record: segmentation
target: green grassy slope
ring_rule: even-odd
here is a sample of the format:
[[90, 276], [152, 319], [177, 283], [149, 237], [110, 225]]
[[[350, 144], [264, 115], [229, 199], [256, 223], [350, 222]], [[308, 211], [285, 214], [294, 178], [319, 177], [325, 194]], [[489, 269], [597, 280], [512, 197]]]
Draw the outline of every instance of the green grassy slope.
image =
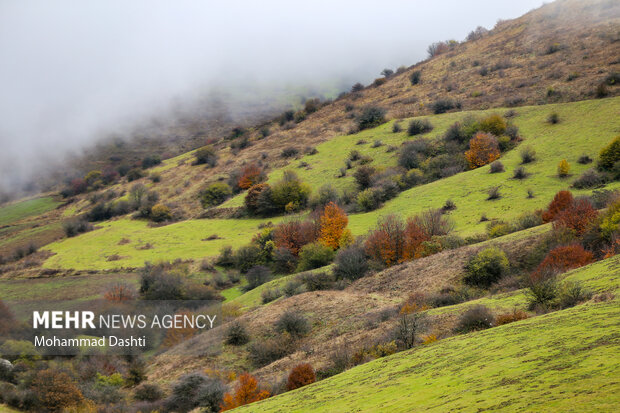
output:
[[0, 227], [6, 225], [10, 224], [31, 216], [39, 215], [53, 209], [59, 205], [60, 203], [56, 201], [51, 197], [40, 197], [42, 198], [37, 198], [14, 203], [0, 208]]
[[[248, 243], [254, 234], [259, 231], [258, 225], [266, 221], [255, 219], [235, 220], [231, 219], [195, 220], [185, 221], [162, 227], [149, 227], [147, 222], [127, 219], [122, 219], [98, 224], [101, 228], [77, 237], [65, 239], [45, 247], [56, 254], [44, 263], [44, 268], [109, 269], [125, 267], [142, 267], [145, 261], [158, 262], [163, 260], [186, 259], [198, 259], [204, 257], [217, 255], [222, 246], [231, 245], [236, 247]], [[108, 257], [117, 254], [121, 259], [108, 261]], [[214, 234], [221, 238], [211, 240], [204, 240]], [[118, 245], [122, 239], [129, 239], [129, 243]], [[148, 243], [152, 244], [150, 249], [141, 249]]]
[[373, 361], [307, 387], [238, 409], [238, 411], [275, 412], [324, 412], [345, 411], [368, 412], [456, 411], [471, 412], [486, 410], [517, 411], [613, 411], [620, 408], [620, 386], [616, 375], [620, 367], [620, 335], [615, 328], [620, 320], [620, 307], [617, 301], [588, 304], [499, 327], [442, 340], [433, 344]]
[[[584, 153], [596, 158], [599, 150], [617, 134], [620, 127], [617, 115], [620, 110], [620, 97], [572, 103], [518, 108], [514, 122], [518, 125], [525, 140], [521, 145], [535, 148], [538, 159], [525, 167], [531, 175], [522, 181], [511, 179], [513, 170], [520, 164], [519, 147], [505, 154], [501, 159], [507, 169], [505, 173], [490, 174], [488, 166], [407, 190], [378, 210], [368, 213], [350, 215], [349, 226], [355, 235], [363, 235], [375, 224], [378, 217], [387, 213], [414, 214], [431, 207], [438, 208], [450, 197], [458, 208], [451, 213], [459, 233], [466, 235], [485, 231], [485, 223], [479, 223], [482, 213], [489, 218], [512, 219], [524, 212], [545, 207], [557, 191], [568, 188], [576, 176], [593, 165], [580, 165], [575, 161]], [[268, 220], [251, 219], [247, 220], [223, 219], [187, 221], [153, 229], [144, 223], [123, 219], [102, 224], [103, 229], [51, 244], [45, 248], [57, 254], [45, 262], [44, 267], [86, 269], [132, 267], [141, 266], [147, 260], [151, 261], [178, 258], [196, 259], [217, 254], [222, 245], [231, 245], [237, 247], [248, 242], [260, 223]], [[405, 133], [393, 134], [388, 124], [358, 134], [335, 138], [318, 146], [319, 154], [304, 157], [293, 163], [308, 162], [312, 169], [296, 169], [304, 179], [316, 188], [327, 181], [342, 187], [353, 184], [351, 176], [339, 179], [333, 178], [351, 149], [373, 155], [374, 164], [386, 165], [395, 164], [397, 154], [385, 152], [385, 146], [370, 148], [374, 139], [396, 144], [406, 138]], [[467, 113], [451, 113], [428, 117], [435, 126], [430, 136], [441, 135], [450, 124], [464, 117]], [[564, 158], [570, 162], [572, 176], [565, 179], [557, 178], [557, 163]], [[491, 186], [501, 186], [502, 199], [487, 202], [487, 191]], [[560, 124], [552, 125], [545, 121], [552, 111], [560, 115]], [[216, 232], [222, 239], [211, 241], [199, 241]], [[148, 242], [155, 247], [147, 251], [135, 248]], [[271, 174], [270, 180], [276, 180], [283, 170], [276, 170]], [[129, 238], [132, 242], [125, 245], [117, 245], [121, 238]], [[116, 261], [107, 261], [107, 257], [116, 254], [122, 257]], [[527, 191], [534, 189], [535, 197], [527, 200]], [[606, 186], [610, 188], [620, 188], [620, 181]], [[355, 145], [361, 139], [368, 141], [363, 145]], [[237, 196], [228, 206], [240, 202]], [[478, 114], [503, 111], [490, 110]], [[579, 194], [591, 191], [574, 191]]]

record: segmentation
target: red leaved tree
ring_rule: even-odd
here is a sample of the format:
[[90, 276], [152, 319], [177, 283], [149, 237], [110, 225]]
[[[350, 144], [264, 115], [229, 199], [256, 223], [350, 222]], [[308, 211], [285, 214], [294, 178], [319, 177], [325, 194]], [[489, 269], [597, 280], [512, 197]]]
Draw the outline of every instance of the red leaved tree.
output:
[[248, 373], [244, 373], [239, 378], [239, 383], [234, 393], [226, 393], [223, 398], [223, 402], [221, 406], [221, 411], [231, 410], [231, 409], [268, 398], [270, 394], [267, 390], [259, 391], [257, 379]]
[[304, 363], [296, 366], [292, 369], [288, 377], [287, 384], [287, 390], [293, 390], [307, 385], [315, 382], [316, 378], [315, 371], [309, 363]]
[[569, 191], [564, 190], [558, 192], [554, 197], [547, 209], [542, 216], [543, 222], [547, 223], [553, 221], [556, 215], [560, 212], [568, 208], [572, 205], [574, 199], [572, 195]]
[[263, 177], [263, 171], [257, 164], [253, 163], [248, 165], [247, 165], [242, 169], [241, 174], [238, 180], [237, 184], [239, 188], [243, 189], [247, 189], [261, 182]]
[[570, 245], [557, 247], [550, 251], [536, 269], [532, 275], [532, 280], [539, 280], [552, 275], [565, 272], [571, 269], [578, 268], [592, 262], [594, 257], [592, 253], [586, 250], [579, 244], [574, 244]]
[[345, 212], [333, 202], [329, 202], [326, 206], [320, 218], [320, 234], [319, 241], [325, 245], [330, 247], [335, 250], [340, 246], [340, 241], [346, 229], [348, 222], [348, 218]]
[[125, 283], [120, 282], [111, 285], [104, 294], [104, 298], [109, 301], [114, 302], [121, 302], [133, 300], [137, 297], [136, 291], [134, 287], [130, 285]]
[[555, 215], [553, 224], [554, 228], [564, 227], [574, 230], [577, 236], [580, 236], [584, 234], [591, 222], [597, 218], [598, 212], [587, 199], [578, 199], [572, 203], [569, 207], [562, 210]]

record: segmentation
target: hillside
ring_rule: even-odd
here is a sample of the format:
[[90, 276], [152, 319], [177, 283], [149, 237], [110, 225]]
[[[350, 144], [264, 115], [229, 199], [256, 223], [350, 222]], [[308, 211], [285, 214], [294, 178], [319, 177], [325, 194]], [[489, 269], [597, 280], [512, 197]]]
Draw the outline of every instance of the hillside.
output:
[[275, 412], [331, 412], [335, 410], [369, 412], [381, 411], [400, 412], [423, 411], [480, 411], [480, 409], [498, 411], [580, 411], [589, 412], [612, 411], [618, 406], [618, 387], [617, 378], [619, 351], [618, 333], [614, 329], [620, 319], [617, 301], [585, 305], [501, 327], [444, 340], [421, 348], [371, 362], [307, 387], [238, 409], [238, 411]]
[[[107, 142], [78, 160], [78, 168], [97, 168], [51, 191], [0, 204], [0, 411], [100, 411], [204, 413], [233, 409], [264, 412], [559, 411], [615, 411], [620, 409], [620, 92], [620, 2], [609, 0], [556, 0], [511, 21], [499, 21], [492, 30], [476, 29], [465, 42], [447, 41], [432, 45], [427, 59], [332, 99], [297, 102], [298, 92], [248, 104], [239, 118], [229, 118], [222, 112], [175, 121], [155, 120], [130, 143]], [[76, 346], [77, 356], [53, 356], [30, 342], [41, 330], [31, 328], [33, 311], [51, 301], [61, 310], [99, 309], [113, 314], [155, 301], [158, 313], [188, 317], [217, 307], [218, 318], [214, 329], [170, 326], [160, 333], [148, 333], [149, 346], [119, 356], [109, 347]], [[83, 326], [69, 332], [94, 340], [113, 330]], [[291, 105], [295, 110], [274, 114]]]

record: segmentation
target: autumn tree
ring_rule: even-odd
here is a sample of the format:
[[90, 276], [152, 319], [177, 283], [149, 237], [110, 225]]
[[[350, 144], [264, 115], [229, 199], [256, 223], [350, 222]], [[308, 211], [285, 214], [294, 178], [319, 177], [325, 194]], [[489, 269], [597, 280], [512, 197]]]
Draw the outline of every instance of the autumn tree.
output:
[[239, 378], [239, 383], [234, 393], [227, 393], [224, 395], [223, 402], [221, 406], [221, 411], [231, 410], [237, 407], [265, 399], [271, 396], [267, 390], [259, 390], [257, 379], [248, 373], [244, 373]]
[[532, 279], [536, 281], [545, 278], [554, 274], [560, 273], [589, 264], [593, 261], [593, 254], [585, 250], [579, 243], [566, 246], [559, 246], [550, 251], [536, 269], [532, 275]]
[[568, 175], [570, 171], [570, 165], [566, 159], [562, 159], [558, 165], [558, 176], [562, 178], [568, 176]]
[[66, 373], [51, 369], [46, 369], [38, 372], [33, 380], [31, 385], [32, 389], [46, 409], [50, 411], [60, 411], [66, 408], [79, 405], [84, 399], [82, 394], [70, 376]]
[[135, 288], [129, 284], [121, 282], [117, 282], [108, 287], [107, 291], [104, 294], [104, 298], [109, 301], [114, 302], [123, 302], [127, 301], [134, 300], [137, 296]]
[[500, 157], [500, 152], [497, 139], [492, 135], [487, 133], [479, 132], [469, 141], [470, 149], [464, 153], [471, 169], [483, 166], [494, 161]]
[[558, 192], [553, 199], [542, 216], [543, 222], [547, 223], [553, 221], [555, 217], [558, 213], [571, 206], [573, 202], [573, 195], [568, 191], [564, 190]]
[[320, 234], [319, 241], [325, 245], [330, 247], [335, 250], [339, 248], [341, 241], [346, 230], [346, 227], [348, 223], [348, 218], [345, 212], [333, 202], [329, 202], [325, 208], [320, 218]]
[[369, 235], [365, 243], [365, 249], [367, 254], [374, 259], [381, 262], [385, 265], [389, 266], [419, 257], [418, 253], [423, 242], [430, 240], [430, 236], [425, 230], [422, 220], [418, 217], [410, 218], [405, 224], [400, 217], [393, 215], [388, 215], [379, 221], [376, 228]]
[[598, 212], [587, 199], [577, 199], [568, 207], [556, 214], [554, 218], [554, 228], [564, 227], [574, 230], [577, 236], [583, 235], [592, 221], [597, 218]]
[[314, 383], [316, 379], [315, 371], [309, 363], [304, 363], [296, 366], [292, 369], [288, 377], [287, 382], [287, 390], [292, 390]]
[[240, 189], [247, 189], [259, 183], [263, 180], [263, 170], [257, 164], [253, 163], [245, 166], [242, 170], [239, 178], [237, 184]]
[[285, 248], [291, 251], [296, 256], [298, 256], [299, 252], [303, 246], [316, 240], [318, 236], [318, 230], [317, 226], [314, 222], [308, 221], [291, 220], [280, 224], [273, 230], [273, 238], [276, 248]]

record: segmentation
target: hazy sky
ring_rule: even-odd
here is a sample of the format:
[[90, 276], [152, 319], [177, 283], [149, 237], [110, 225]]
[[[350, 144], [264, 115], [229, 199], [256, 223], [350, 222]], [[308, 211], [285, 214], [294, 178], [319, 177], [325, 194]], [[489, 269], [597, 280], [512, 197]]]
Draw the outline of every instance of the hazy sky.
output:
[[319, 84], [326, 79], [369, 82], [384, 68], [412, 64], [424, 58], [429, 43], [450, 38], [462, 39], [479, 24], [491, 29], [498, 19], [514, 18], [542, 4], [541, 0], [516, 0], [304, 1], [239, 1], [139, 0], [61, 1], [0, 0], [0, 190], [28, 175], [42, 156], [58, 160], [69, 150], [80, 150], [107, 132], [127, 128], [144, 117], [166, 108], [172, 100], [191, 102], [214, 86], [222, 88], [245, 82], [305, 84]]

